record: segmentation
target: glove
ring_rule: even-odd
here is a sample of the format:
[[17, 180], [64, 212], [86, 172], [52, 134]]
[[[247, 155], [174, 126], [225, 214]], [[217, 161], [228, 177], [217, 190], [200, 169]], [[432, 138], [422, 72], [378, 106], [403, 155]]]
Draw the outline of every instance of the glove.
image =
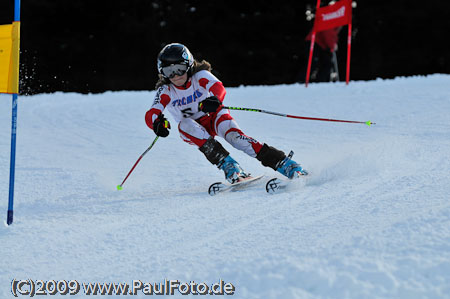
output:
[[156, 135], [162, 137], [167, 137], [169, 134], [170, 124], [167, 120], [162, 113], [158, 116], [158, 118], [154, 121], [153, 125], [153, 129]]
[[206, 113], [211, 112], [215, 112], [222, 106], [222, 102], [215, 96], [213, 96], [206, 98], [206, 99], [199, 103], [199, 110]]

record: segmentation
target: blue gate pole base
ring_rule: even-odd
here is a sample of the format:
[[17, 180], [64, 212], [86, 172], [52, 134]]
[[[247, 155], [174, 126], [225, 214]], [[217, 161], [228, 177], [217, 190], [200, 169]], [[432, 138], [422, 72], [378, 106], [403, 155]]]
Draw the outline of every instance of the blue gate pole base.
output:
[[7, 215], [7, 225], [11, 225], [13, 222], [13, 210], [8, 210]]

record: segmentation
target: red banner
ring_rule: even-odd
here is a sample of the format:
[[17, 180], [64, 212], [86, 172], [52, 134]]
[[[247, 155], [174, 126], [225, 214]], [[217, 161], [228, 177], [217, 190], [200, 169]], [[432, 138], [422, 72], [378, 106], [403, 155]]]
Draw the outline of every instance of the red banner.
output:
[[340, 0], [334, 4], [323, 7], [318, 9], [316, 13], [316, 18], [314, 24], [314, 31], [317, 32], [326, 30], [341, 26], [344, 26], [350, 24], [352, 19], [352, 0]]

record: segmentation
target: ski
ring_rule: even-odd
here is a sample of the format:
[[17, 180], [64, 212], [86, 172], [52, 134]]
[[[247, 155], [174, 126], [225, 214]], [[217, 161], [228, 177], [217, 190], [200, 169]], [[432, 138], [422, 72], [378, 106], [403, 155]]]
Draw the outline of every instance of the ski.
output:
[[237, 191], [242, 189], [259, 180], [265, 176], [263, 175], [259, 175], [261, 176], [252, 177], [248, 177], [241, 181], [233, 184], [218, 182], [211, 184], [208, 190], [209, 195], [213, 196], [219, 193], [222, 193], [230, 191]]
[[[275, 194], [287, 189], [288, 189], [288, 187], [294, 183], [295, 184], [299, 185], [299, 186], [304, 184], [305, 182], [303, 178], [304, 177], [303, 175], [293, 179], [287, 179], [273, 178], [266, 182], [266, 192], [270, 194]], [[301, 183], [299, 184], [296, 183]]]

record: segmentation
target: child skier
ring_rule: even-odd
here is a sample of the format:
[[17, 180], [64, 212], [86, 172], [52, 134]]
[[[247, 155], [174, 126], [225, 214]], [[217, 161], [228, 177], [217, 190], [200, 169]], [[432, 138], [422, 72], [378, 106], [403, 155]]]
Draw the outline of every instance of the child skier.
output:
[[281, 151], [264, 143], [264, 144], [244, 134], [227, 109], [222, 109], [226, 91], [223, 85], [211, 72], [211, 65], [206, 61], [199, 62], [195, 60], [187, 47], [178, 43], [173, 43], [165, 46], [160, 52], [157, 59], [157, 66], [159, 74], [159, 80], [156, 85], [157, 93], [151, 109], [145, 115], [146, 124], [160, 137], [165, 137], [169, 135], [170, 124], [162, 113], [167, 107], [178, 124], [178, 128], [181, 138], [189, 144], [196, 145], [209, 161], [220, 169], [224, 171], [226, 179], [232, 184], [244, 180], [249, 176], [231, 156], [228, 151], [213, 137], [218, 136], [223, 138], [234, 147], [259, 160], [262, 164], [279, 172], [290, 179], [308, 174], [302, 167]]

